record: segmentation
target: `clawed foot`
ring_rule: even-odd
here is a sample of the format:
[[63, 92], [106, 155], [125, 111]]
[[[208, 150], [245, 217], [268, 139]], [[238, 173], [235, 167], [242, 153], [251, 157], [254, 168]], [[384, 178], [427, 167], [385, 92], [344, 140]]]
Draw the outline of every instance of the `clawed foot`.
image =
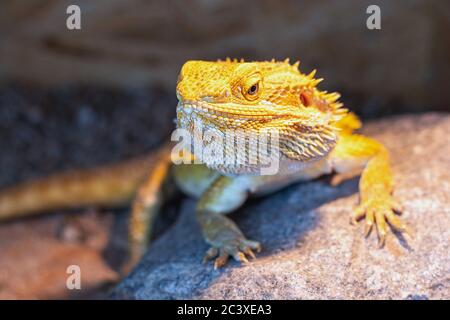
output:
[[204, 263], [215, 258], [214, 267], [216, 269], [224, 266], [231, 255], [235, 260], [243, 263], [247, 263], [249, 258], [254, 258], [255, 256], [253, 250], [258, 252], [261, 250], [261, 246], [258, 242], [246, 239], [245, 237], [236, 224], [228, 218], [223, 215], [206, 212], [198, 212], [198, 217], [203, 230], [203, 234], [206, 242], [212, 246], [207, 252], [204, 258]]
[[400, 214], [402, 210], [398, 202], [390, 196], [386, 196], [386, 197], [368, 200], [359, 205], [354, 211], [351, 218], [352, 225], [365, 216], [365, 232], [366, 238], [370, 234], [374, 224], [376, 225], [379, 241], [379, 246], [382, 247], [385, 243], [387, 231], [387, 226], [386, 221], [395, 229], [400, 232], [405, 233], [411, 236], [412, 234], [404, 222], [398, 217], [396, 213]]
[[259, 242], [254, 241], [243, 238], [238, 238], [223, 244], [220, 248], [215, 247], [211, 247], [206, 253], [204, 259], [204, 263], [215, 258], [214, 265], [215, 269], [222, 267], [226, 264], [230, 256], [236, 260], [242, 263], [247, 263], [249, 258], [254, 259], [255, 255], [253, 251], [260, 252], [261, 250], [261, 246]]

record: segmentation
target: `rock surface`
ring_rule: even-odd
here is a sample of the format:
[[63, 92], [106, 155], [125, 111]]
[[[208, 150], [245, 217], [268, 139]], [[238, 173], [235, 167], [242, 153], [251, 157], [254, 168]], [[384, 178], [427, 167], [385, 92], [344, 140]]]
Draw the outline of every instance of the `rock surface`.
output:
[[381, 120], [367, 125], [364, 131], [384, 142], [391, 152], [393, 166], [396, 173], [396, 196], [404, 205], [404, 219], [414, 231], [414, 239], [390, 234], [384, 249], [378, 249], [376, 235], [364, 239], [362, 224], [350, 226], [348, 216], [352, 208], [357, 202], [357, 179], [350, 180], [335, 188], [330, 186], [326, 177], [310, 183], [297, 184], [266, 198], [252, 200], [232, 216], [246, 235], [263, 243], [263, 250], [257, 259], [244, 266], [233, 261], [222, 270], [214, 270], [211, 264], [203, 265], [201, 259], [208, 246], [203, 241], [193, 215], [194, 201], [186, 199], [178, 221], [155, 241], [144, 258], [131, 275], [115, 289], [112, 298], [141, 299], [373, 299], [450, 299], [450, 212], [448, 206], [450, 198], [450, 116], [446, 114], [427, 114], [420, 116], [406, 116]]
[[[116, 257], [124, 253], [126, 242], [122, 241], [122, 246], [112, 243], [111, 236], [114, 222], [112, 213], [98, 213], [92, 210], [77, 215], [61, 214], [50, 215], [43, 217], [8, 222], [0, 225], [0, 299], [70, 299], [105, 298], [104, 293], [115, 284], [120, 277], [110, 263], [115, 259], [110, 259], [106, 251], [111, 248], [115, 250]], [[81, 273], [81, 290], [68, 290], [66, 283], [68, 277], [67, 268], [71, 265], [76, 265], [80, 267]]]

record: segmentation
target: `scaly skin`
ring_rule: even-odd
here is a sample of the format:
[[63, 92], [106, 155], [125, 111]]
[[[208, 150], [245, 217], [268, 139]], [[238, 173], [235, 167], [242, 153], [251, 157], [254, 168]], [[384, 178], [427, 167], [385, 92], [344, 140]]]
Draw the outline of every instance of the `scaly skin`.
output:
[[215, 258], [214, 267], [222, 267], [230, 256], [239, 261], [246, 262], [248, 257], [254, 257], [253, 250], [259, 251], [261, 247], [258, 242], [246, 239], [235, 223], [224, 215], [234, 211], [242, 205], [249, 196], [266, 194], [296, 182], [313, 179], [321, 175], [336, 172], [333, 184], [361, 173], [360, 186], [360, 203], [350, 217], [353, 222], [365, 217], [367, 235], [375, 224], [378, 233], [380, 245], [384, 244], [387, 232], [387, 222], [399, 231], [407, 231], [406, 227], [396, 214], [400, 209], [398, 203], [392, 198], [393, 179], [387, 150], [376, 140], [352, 133], [362, 125], [354, 114], [350, 113], [337, 101], [339, 94], [318, 90], [317, 85], [322, 79], [314, 79], [315, 71], [307, 75], [299, 72], [298, 63], [291, 65], [288, 60], [281, 62], [247, 62], [226, 60], [214, 62], [196, 61], [187, 61], [180, 72], [177, 88], [178, 105], [177, 109], [178, 127], [189, 130], [192, 135], [197, 134], [194, 124], [200, 123], [221, 135], [230, 129], [257, 134], [267, 129], [279, 132], [280, 169], [277, 175], [258, 175], [261, 164], [248, 165], [221, 163], [212, 158], [201, 159], [206, 163], [171, 166], [169, 145], [165, 146], [153, 158], [147, 157], [120, 165], [95, 170], [63, 174], [20, 185], [0, 192], [0, 220], [49, 210], [86, 205], [117, 205], [125, 202], [134, 194], [130, 224], [130, 236], [132, 264], [139, 260], [148, 241], [151, 223], [163, 200], [164, 192], [161, 191], [171, 176], [181, 190], [191, 196], [199, 198], [196, 214], [205, 239], [211, 246], [206, 255], [206, 260]]
[[[238, 208], [249, 195], [264, 194], [297, 181], [312, 179], [333, 171], [338, 173], [335, 182], [361, 173], [360, 186], [360, 204], [351, 216], [352, 222], [366, 217], [366, 235], [376, 224], [380, 245], [384, 244], [387, 232], [386, 221], [400, 231], [406, 231], [406, 227], [395, 214], [399, 206], [392, 196], [393, 182], [387, 150], [376, 140], [352, 133], [362, 125], [355, 115], [342, 108], [342, 104], [337, 101], [339, 94], [320, 91], [317, 86], [321, 79], [314, 79], [315, 71], [307, 75], [300, 72], [297, 63], [291, 66], [288, 60], [281, 62], [245, 62], [234, 60], [216, 62], [192, 61], [186, 63], [181, 70], [177, 87], [179, 102], [177, 114], [179, 127], [189, 130], [193, 135], [197, 134], [195, 124], [199, 124], [225, 135], [226, 130], [233, 129], [255, 134], [265, 129], [276, 129], [279, 133], [281, 161], [280, 174], [269, 176], [254, 176], [256, 167], [248, 165], [218, 164], [211, 158], [202, 159], [210, 169], [221, 173], [207, 187], [203, 187], [197, 207], [197, 216], [205, 238], [212, 248], [206, 253], [206, 259], [216, 258], [215, 267], [223, 266], [230, 256], [239, 261], [247, 261], [246, 256], [253, 257], [253, 249], [260, 250], [259, 243], [247, 239], [233, 222], [223, 215]], [[189, 189], [189, 178], [185, 174], [180, 184], [186, 184], [185, 189]], [[185, 171], [181, 166], [178, 171]]]

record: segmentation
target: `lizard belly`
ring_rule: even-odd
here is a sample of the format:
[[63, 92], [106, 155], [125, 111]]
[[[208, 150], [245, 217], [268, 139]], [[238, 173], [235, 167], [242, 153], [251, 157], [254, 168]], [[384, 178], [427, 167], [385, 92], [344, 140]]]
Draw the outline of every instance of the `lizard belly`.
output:
[[294, 172], [289, 171], [289, 174], [283, 172], [275, 175], [255, 176], [240, 176], [235, 179], [241, 179], [245, 181], [251, 194], [255, 196], [263, 196], [281, 189], [296, 182], [312, 180], [322, 175], [327, 174], [332, 172], [332, 169], [328, 159], [324, 159], [310, 164]]
[[[247, 189], [251, 195], [258, 196], [263, 196], [281, 189], [291, 184], [302, 181], [307, 181], [318, 177], [324, 174], [331, 173], [332, 169], [328, 159], [325, 159], [306, 165], [299, 166], [297, 171], [287, 170], [281, 170], [281, 173], [274, 175], [237, 175], [233, 177], [234, 185]], [[192, 165], [179, 165], [174, 167], [174, 175], [177, 186], [187, 195], [198, 199], [208, 187], [222, 174], [202, 164], [194, 164]]]

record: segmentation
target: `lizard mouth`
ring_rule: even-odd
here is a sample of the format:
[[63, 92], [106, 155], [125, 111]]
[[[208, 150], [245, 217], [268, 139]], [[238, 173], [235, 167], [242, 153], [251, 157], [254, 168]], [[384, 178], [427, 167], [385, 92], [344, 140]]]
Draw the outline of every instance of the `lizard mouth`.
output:
[[186, 122], [198, 120], [211, 127], [216, 127], [220, 130], [234, 129], [255, 130], [266, 129], [283, 130], [294, 125], [309, 128], [314, 132], [313, 128], [323, 128], [324, 136], [337, 130], [332, 125], [341, 115], [321, 112], [313, 108], [299, 108], [293, 111], [291, 107], [280, 106], [266, 101], [262, 101], [258, 104], [250, 105], [244, 105], [230, 102], [224, 103], [217, 103], [201, 100], [184, 100], [180, 99], [177, 108], [178, 128], [190, 129], [186, 126]]
[[234, 103], [211, 102], [206, 99], [204, 100], [180, 100], [177, 109], [177, 114], [181, 116], [185, 115], [188, 116], [200, 116], [206, 119], [222, 119], [227, 120], [236, 119], [247, 120], [262, 121], [280, 117], [281, 116], [280, 112], [276, 113], [269, 108], [269, 103], [264, 104], [264, 102], [260, 105], [245, 105]]

